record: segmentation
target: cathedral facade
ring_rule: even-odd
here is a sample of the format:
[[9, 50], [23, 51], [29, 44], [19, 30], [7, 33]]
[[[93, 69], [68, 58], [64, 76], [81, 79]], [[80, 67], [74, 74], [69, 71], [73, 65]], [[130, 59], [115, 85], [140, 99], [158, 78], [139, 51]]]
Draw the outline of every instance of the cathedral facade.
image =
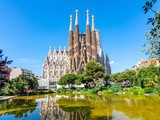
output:
[[97, 29], [95, 29], [94, 19], [94, 15], [92, 15], [92, 24], [90, 27], [90, 21], [89, 10], [87, 10], [86, 28], [86, 32], [83, 34], [82, 35], [79, 31], [78, 14], [78, 10], [76, 10], [75, 26], [73, 31], [72, 19], [72, 15], [70, 15], [69, 37], [68, 40], [68, 51], [64, 49], [63, 51], [61, 50], [57, 51], [55, 48], [53, 52], [51, 48], [50, 47], [48, 55], [43, 66], [43, 73], [42, 77], [45, 79], [48, 79], [53, 82], [57, 82], [60, 78], [61, 77], [67, 73], [73, 73], [80, 74], [84, 72], [84, 68], [86, 63], [90, 60], [93, 60], [97, 62], [100, 62], [103, 66], [108, 75], [112, 74], [111, 73], [111, 67], [110, 67], [108, 55], [104, 56], [104, 52], [103, 52], [101, 40], [100, 33]]
[[61, 77], [67, 73], [68, 57], [68, 51], [66, 51], [65, 46], [63, 50], [62, 51], [60, 46], [58, 51], [56, 48], [56, 46], [52, 52], [52, 48], [50, 46], [49, 51], [47, 57], [46, 57], [44, 65], [41, 67], [43, 67], [42, 72], [42, 78], [45, 79], [49, 80], [49, 84], [51, 85], [55, 85]]

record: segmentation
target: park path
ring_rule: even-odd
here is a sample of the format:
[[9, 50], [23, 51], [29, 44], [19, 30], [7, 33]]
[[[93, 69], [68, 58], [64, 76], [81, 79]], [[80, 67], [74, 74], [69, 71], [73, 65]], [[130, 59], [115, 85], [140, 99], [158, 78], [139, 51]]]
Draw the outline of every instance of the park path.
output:
[[9, 99], [14, 97], [16, 96], [0, 96], [0, 101], [3, 100]]

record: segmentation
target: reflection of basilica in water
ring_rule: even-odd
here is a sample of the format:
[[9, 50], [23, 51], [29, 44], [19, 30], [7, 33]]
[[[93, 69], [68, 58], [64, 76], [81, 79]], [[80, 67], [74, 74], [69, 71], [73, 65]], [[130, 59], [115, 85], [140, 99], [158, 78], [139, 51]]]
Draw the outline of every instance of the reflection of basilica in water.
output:
[[[160, 108], [156, 107], [154, 107], [160, 105], [160, 100], [159, 98], [155, 98], [143, 96], [135, 96], [137, 97], [132, 96], [128, 97], [124, 96], [119, 96], [115, 95], [104, 97], [105, 96], [92, 95], [88, 96], [78, 95], [59, 95], [54, 94], [50, 95], [42, 95], [18, 97], [8, 100], [0, 101], [0, 120], [13, 120], [11, 119], [17, 120], [21, 119], [26, 120], [24, 119], [31, 120], [159, 120]], [[155, 106], [152, 105], [154, 104]]]
[[60, 109], [58, 104], [56, 104], [56, 100], [58, 100], [53, 97], [48, 97], [43, 101], [41, 101], [40, 106], [40, 113], [42, 120], [53, 120], [51, 119], [56, 120], [65, 120], [66, 116], [64, 111]]
[[[44, 120], [113, 120], [111, 119], [121, 120], [116, 118], [118, 114], [121, 119], [128, 119], [130, 118], [124, 115], [124, 114], [113, 109], [110, 105], [105, 104], [98, 106], [100, 107], [94, 106], [93, 108], [92, 103], [93, 102], [90, 97], [86, 98], [83, 98], [85, 97], [81, 95], [78, 97], [75, 95], [74, 97], [62, 95], [63, 96], [59, 96], [55, 95], [57, 96], [48, 97], [48, 96], [40, 102], [40, 111], [41, 119]], [[90, 99], [91, 100], [87, 102], [86, 99]], [[64, 102], [64, 105], [60, 105], [63, 104]], [[68, 103], [68, 105], [65, 104]], [[104, 108], [104, 109], [101, 108], [105, 107]]]
[[[69, 107], [61, 106], [55, 102], [60, 99], [62, 96], [56, 96], [58, 97], [47, 97], [46, 99], [41, 101], [40, 106], [40, 113], [42, 120], [87, 120], [87, 115], [89, 115], [85, 113], [89, 113], [89, 111], [82, 106], [80, 107]], [[67, 96], [63, 96], [64, 97], [69, 97]]]

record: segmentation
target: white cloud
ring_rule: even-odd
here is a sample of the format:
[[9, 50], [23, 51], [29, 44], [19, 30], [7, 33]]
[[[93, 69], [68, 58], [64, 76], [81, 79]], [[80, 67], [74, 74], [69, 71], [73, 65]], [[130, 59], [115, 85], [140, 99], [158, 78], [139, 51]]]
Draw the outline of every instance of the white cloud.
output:
[[110, 63], [111, 65], [115, 63], [115, 61], [110, 61]]
[[24, 59], [17, 59], [16, 62], [18, 63], [31, 65], [35, 65], [40, 63], [40, 61], [38, 60], [34, 60], [26, 58], [22, 58]]

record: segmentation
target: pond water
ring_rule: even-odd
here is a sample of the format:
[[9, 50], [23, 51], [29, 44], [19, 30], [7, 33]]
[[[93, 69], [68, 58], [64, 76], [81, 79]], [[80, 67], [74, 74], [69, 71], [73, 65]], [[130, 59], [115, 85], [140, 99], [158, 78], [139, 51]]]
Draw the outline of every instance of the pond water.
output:
[[85, 96], [81, 95], [59, 95], [52, 94], [48, 95], [43, 95], [16, 97], [12, 99], [0, 101], [0, 120], [160, 120], [160, 98], [155, 97], [139, 96], [131, 96], [113, 95], [109, 95], [105, 97], [96, 95]]

